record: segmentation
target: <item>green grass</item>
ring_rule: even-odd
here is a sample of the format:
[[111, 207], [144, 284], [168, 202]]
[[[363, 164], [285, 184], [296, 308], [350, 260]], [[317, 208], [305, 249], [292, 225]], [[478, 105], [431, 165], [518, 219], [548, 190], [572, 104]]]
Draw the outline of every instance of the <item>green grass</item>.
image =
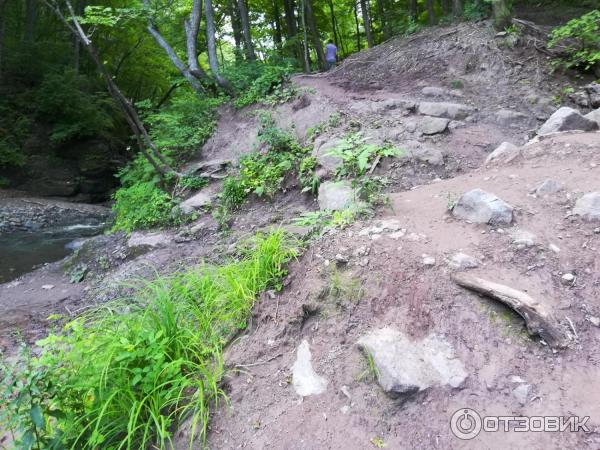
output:
[[11, 430], [18, 448], [127, 449], [170, 448], [175, 430], [183, 423], [192, 428], [189, 446], [197, 446], [192, 439], [205, 438], [211, 409], [226, 398], [220, 384], [225, 372], [222, 354], [224, 347], [239, 330], [244, 329], [257, 294], [268, 288], [281, 289], [281, 279], [286, 274], [285, 263], [298, 254], [296, 248], [281, 231], [267, 235], [259, 235], [241, 249], [239, 259], [221, 266], [203, 265], [168, 276], [160, 276], [138, 288], [131, 298], [115, 301], [69, 323], [60, 331], [39, 342], [40, 350], [35, 358], [27, 351], [17, 363], [0, 365], [1, 380], [0, 385], [0, 430]]

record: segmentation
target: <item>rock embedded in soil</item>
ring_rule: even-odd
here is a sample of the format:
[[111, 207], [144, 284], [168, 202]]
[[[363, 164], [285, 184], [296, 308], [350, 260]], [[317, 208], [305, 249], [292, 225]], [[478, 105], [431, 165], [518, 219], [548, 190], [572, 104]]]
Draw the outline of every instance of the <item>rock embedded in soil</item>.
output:
[[200, 191], [184, 201], [180, 203], [179, 207], [184, 214], [191, 214], [196, 211], [208, 206], [212, 203], [212, 199], [210, 194], [204, 191]]
[[568, 107], [562, 107], [553, 114], [542, 126], [538, 131], [538, 135], [543, 135], [555, 132], [568, 131], [574, 130], [591, 131], [597, 130], [600, 126], [596, 122], [583, 116], [579, 111]]
[[417, 160], [434, 166], [438, 166], [443, 165], [444, 161], [444, 157], [443, 153], [439, 150], [433, 148], [427, 147], [420, 147], [410, 150], [412, 157]]
[[167, 246], [172, 240], [170, 236], [163, 232], [148, 232], [134, 231], [130, 236], [127, 242], [127, 246], [130, 248], [143, 247], [147, 247], [154, 248]]
[[534, 246], [537, 241], [536, 235], [526, 230], [519, 229], [515, 228], [509, 232], [512, 239], [513, 244], [521, 248]]
[[530, 386], [527, 384], [520, 384], [520, 385], [513, 389], [512, 393], [514, 397], [521, 405], [525, 405], [527, 402]]
[[428, 116], [424, 116], [417, 124], [417, 130], [426, 135], [433, 135], [442, 133], [446, 131], [451, 120], [445, 118], [441, 118]]
[[520, 148], [513, 144], [508, 142], [503, 142], [491, 153], [487, 157], [484, 164], [487, 165], [494, 162], [500, 162], [507, 163], [513, 160], [520, 155]]
[[316, 158], [319, 165], [329, 173], [332, 173], [343, 164], [342, 158], [335, 156], [329, 154], [332, 150], [340, 145], [342, 141], [336, 137], [332, 138], [327, 136], [320, 136], [315, 142], [312, 155]]
[[351, 207], [354, 202], [355, 194], [350, 182], [346, 180], [341, 181], [329, 181], [322, 183], [319, 187], [318, 197], [319, 209], [324, 210], [339, 211]]
[[597, 109], [585, 115], [584, 117], [590, 120], [595, 121], [598, 125], [600, 128], [600, 108]]
[[497, 123], [507, 126], [514, 125], [523, 124], [527, 122], [531, 117], [526, 114], [508, 109], [501, 109], [495, 113], [495, 118]]
[[419, 392], [437, 385], [447, 385], [454, 388], [461, 387], [468, 375], [462, 363], [456, 356], [453, 347], [443, 339], [434, 335], [429, 336], [420, 341], [412, 341], [407, 335], [388, 327], [375, 330], [360, 338], [357, 344], [362, 350], [371, 355], [377, 371], [377, 380], [385, 392], [392, 397]]
[[554, 194], [560, 191], [561, 187], [561, 183], [555, 180], [547, 179], [541, 183], [535, 190], [535, 195], [542, 196]]
[[453, 216], [457, 218], [475, 223], [486, 223], [492, 225], [510, 225], [513, 219], [513, 207], [492, 194], [477, 188], [463, 194], [452, 211]]
[[420, 114], [428, 116], [441, 117], [456, 120], [461, 120], [467, 118], [474, 110], [473, 108], [463, 104], [442, 102], [421, 102], [419, 105], [418, 110]]
[[453, 90], [437, 87], [429, 86], [431, 87], [424, 87], [422, 90], [422, 94], [429, 97], [461, 97], [463, 96], [462, 92], [457, 90]]
[[573, 210], [573, 214], [580, 216], [586, 220], [591, 221], [600, 221], [600, 192], [593, 192], [586, 194], [579, 199], [578, 199]]
[[450, 268], [458, 270], [464, 270], [473, 268], [477, 268], [479, 265], [478, 261], [473, 257], [467, 254], [460, 252], [453, 254], [448, 263]]
[[292, 384], [297, 394], [303, 397], [313, 395], [317, 395], [323, 393], [327, 388], [328, 380], [316, 373], [313, 368], [312, 363], [312, 355], [307, 340], [303, 340], [297, 350], [297, 358], [292, 368]]

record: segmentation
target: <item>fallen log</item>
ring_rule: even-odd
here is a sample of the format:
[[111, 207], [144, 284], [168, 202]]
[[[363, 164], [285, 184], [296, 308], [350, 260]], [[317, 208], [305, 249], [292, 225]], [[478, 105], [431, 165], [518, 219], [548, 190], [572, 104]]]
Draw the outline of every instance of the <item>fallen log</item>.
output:
[[549, 309], [543, 304], [535, 300], [527, 294], [511, 287], [486, 280], [467, 273], [455, 273], [452, 278], [458, 285], [465, 288], [479, 293], [505, 304], [519, 314], [524, 320], [529, 334], [540, 336], [551, 348], [565, 348], [568, 344], [569, 340], [560, 324]]

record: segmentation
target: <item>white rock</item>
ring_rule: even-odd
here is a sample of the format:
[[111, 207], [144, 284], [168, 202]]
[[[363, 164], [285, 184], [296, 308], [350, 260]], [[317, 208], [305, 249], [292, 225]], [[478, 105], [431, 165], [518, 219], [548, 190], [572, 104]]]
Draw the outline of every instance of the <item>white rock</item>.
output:
[[487, 157], [484, 164], [487, 165], [494, 162], [498, 162], [507, 163], [513, 160], [520, 155], [520, 148], [513, 144], [508, 142], [503, 142], [491, 153]]
[[448, 385], [454, 388], [461, 387], [468, 375], [462, 363], [456, 356], [452, 347], [443, 339], [434, 335], [429, 336], [420, 341], [415, 341], [399, 331], [389, 328], [383, 328], [375, 330], [360, 338], [357, 345], [371, 355], [377, 369], [378, 381], [385, 392], [391, 395], [408, 394], [424, 390], [435, 385]]
[[327, 389], [328, 381], [323, 377], [318, 375], [314, 370], [311, 361], [312, 357], [307, 340], [303, 340], [299, 346], [297, 352], [297, 358], [292, 368], [292, 383], [295, 390], [298, 395], [303, 396], [317, 395], [323, 393]]
[[45, 290], [50, 290], [54, 288], [55, 286], [51, 284], [44, 284], [46, 285], [42, 285], [41, 288]]
[[436, 260], [435, 257], [426, 255], [423, 255], [422, 263], [426, 266], [433, 266], [436, 264]]
[[575, 276], [571, 273], [564, 273], [561, 278], [564, 284], [569, 284], [574, 282], [575, 278]]
[[596, 221], [600, 220], [600, 192], [591, 192], [586, 194], [577, 200], [575, 206], [573, 210], [573, 215], [578, 215], [589, 221]]
[[527, 384], [521, 384], [514, 389], [513, 389], [512, 393], [513, 395], [518, 401], [521, 405], [525, 405], [527, 403], [530, 386]]
[[507, 225], [511, 223], [513, 218], [513, 207], [492, 194], [479, 189], [474, 189], [463, 194], [458, 201], [452, 212], [455, 217], [475, 223], [487, 223], [493, 225]]
[[549, 244], [549, 249], [553, 252], [558, 254], [559, 252], [560, 254], [560, 248], [556, 245], [552, 243]]
[[600, 317], [592, 316], [591, 315], [588, 319], [590, 323], [597, 327], [600, 327]]

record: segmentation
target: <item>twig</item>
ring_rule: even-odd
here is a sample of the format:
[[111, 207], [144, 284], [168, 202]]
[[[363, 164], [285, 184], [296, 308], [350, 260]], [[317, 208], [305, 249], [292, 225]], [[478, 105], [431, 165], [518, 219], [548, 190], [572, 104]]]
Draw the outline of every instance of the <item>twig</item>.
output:
[[283, 356], [283, 353], [276, 354], [278, 355], [273, 356], [266, 360], [248, 364], [238, 364], [233, 367], [237, 368], [247, 368], [266, 364], [277, 358]]
[[573, 331], [574, 335], [575, 338], [578, 339], [578, 335], [575, 328], [573, 323], [569, 317], [567, 316], [565, 316], [565, 317], [569, 324], [572, 331]]

